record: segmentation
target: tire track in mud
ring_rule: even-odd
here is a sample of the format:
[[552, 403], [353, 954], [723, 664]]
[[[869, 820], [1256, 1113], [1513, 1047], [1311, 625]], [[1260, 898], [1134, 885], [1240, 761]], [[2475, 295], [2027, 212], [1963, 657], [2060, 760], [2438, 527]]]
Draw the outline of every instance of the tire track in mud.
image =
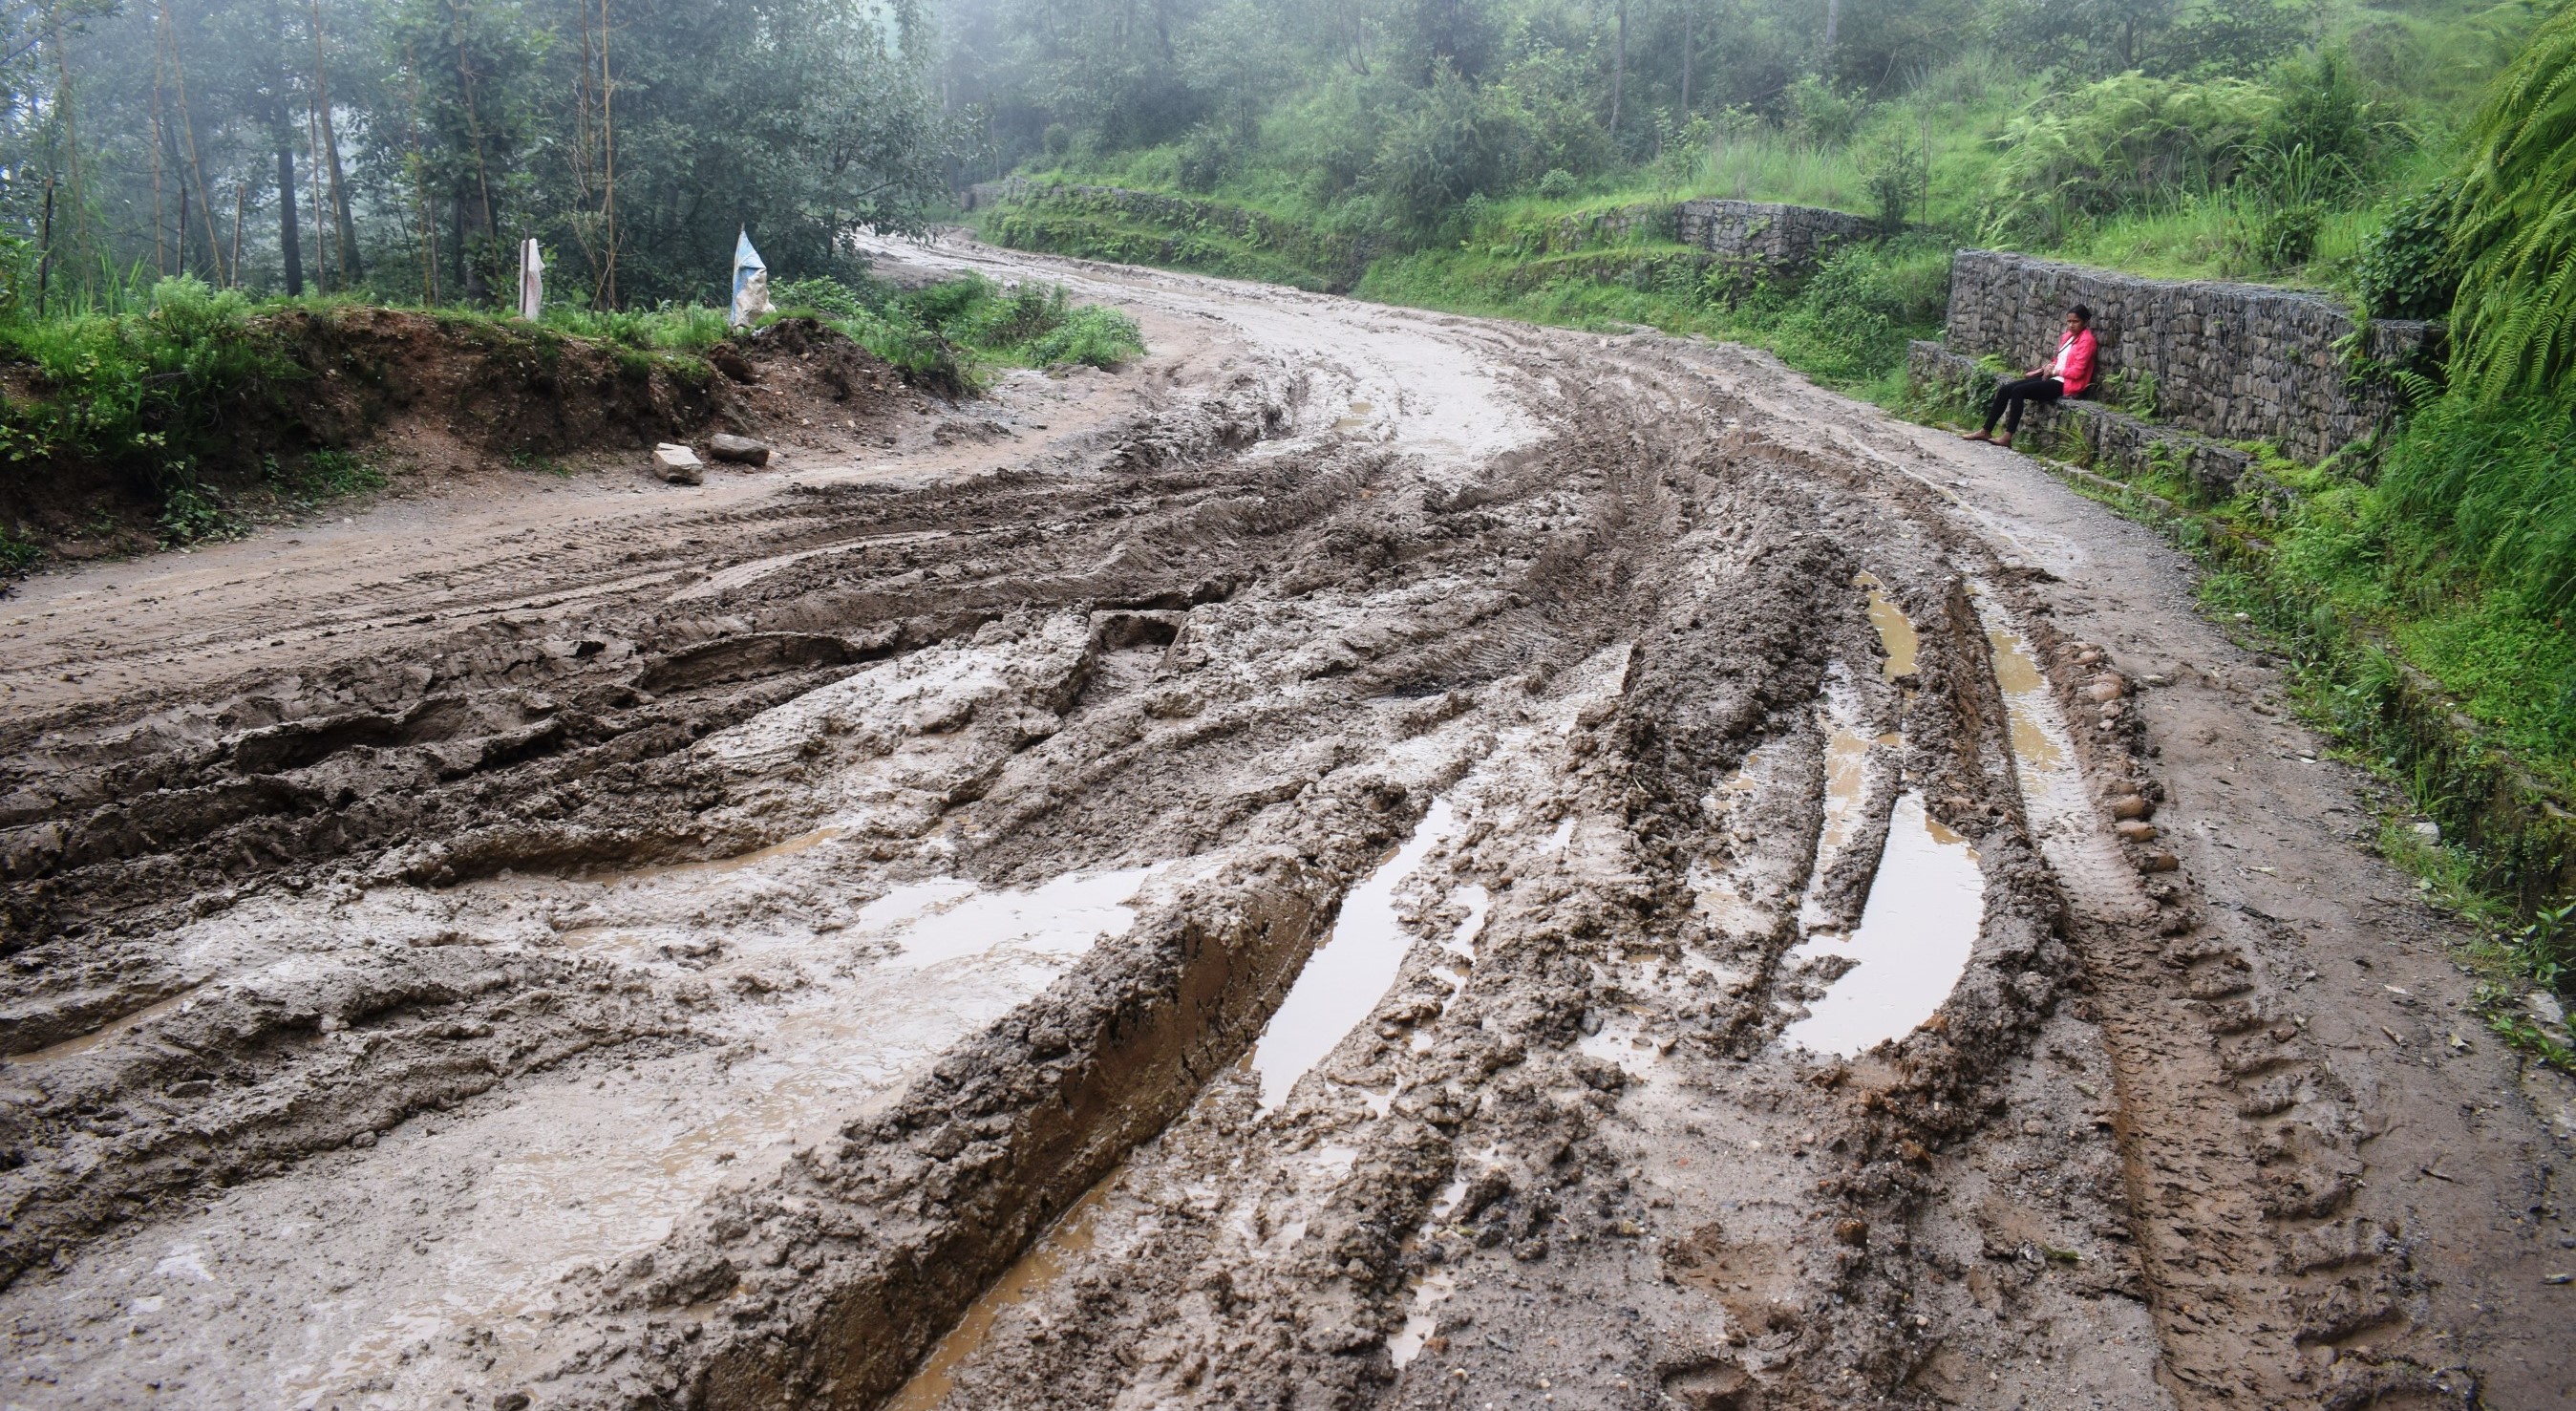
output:
[[[632, 580], [441, 634], [425, 658], [180, 690], [12, 737], [6, 798], [15, 1034], [89, 1046], [6, 1069], [12, 1349], [41, 1405], [118, 1404], [153, 1379], [209, 1404], [432, 1405], [452, 1388], [544, 1406], [1609, 1406], [2465, 1404], [2442, 1291], [2411, 1253], [2435, 1234], [2377, 1192], [2355, 1087], [2265, 980], [2291, 938], [2175, 869], [2143, 686], [2054, 623], [2040, 541], [1966, 502], [1922, 444], [1786, 389], [1749, 354], [1490, 326], [1086, 266], [1103, 293], [1246, 330], [1254, 344], [1082, 463], [934, 487], [816, 485], [681, 580]], [[1844, 1058], [1784, 1038], [1850, 975], [1865, 918], [1898, 911], [1900, 828], [1975, 860], [1983, 924], [1930, 1019]], [[1373, 946], [1366, 1014], [1299, 1075], [1248, 1062], [1325, 942]], [[334, 1359], [287, 1349], [296, 1300], [330, 1311]], [[660, 1160], [643, 1199], [601, 1174]], [[1407, 395], [1405, 358], [1453, 359]], [[1461, 426], [1462, 397], [1517, 419]], [[493, 1263], [514, 1227], [528, 1268]]]

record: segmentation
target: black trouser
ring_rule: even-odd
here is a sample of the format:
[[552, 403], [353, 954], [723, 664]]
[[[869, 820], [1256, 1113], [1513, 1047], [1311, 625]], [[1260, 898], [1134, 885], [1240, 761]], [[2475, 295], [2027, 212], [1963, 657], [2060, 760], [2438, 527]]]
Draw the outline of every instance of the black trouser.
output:
[[2007, 434], [2017, 431], [2025, 403], [2036, 403], [2043, 406], [2055, 404], [2063, 394], [2063, 381], [2052, 377], [2030, 377], [2006, 382], [1998, 388], [1987, 405], [1984, 430], [1991, 434], [2000, 416]]

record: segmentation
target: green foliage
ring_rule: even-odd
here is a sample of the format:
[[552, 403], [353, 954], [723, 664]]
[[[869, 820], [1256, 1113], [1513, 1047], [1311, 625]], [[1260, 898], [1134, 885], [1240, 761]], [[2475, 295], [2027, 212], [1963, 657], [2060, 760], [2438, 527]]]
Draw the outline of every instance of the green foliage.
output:
[[2282, 152], [2305, 150], [2313, 161], [2357, 175], [2369, 166], [2377, 114], [2344, 53], [2330, 49], [2310, 58], [2295, 59], [2286, 64], [2273, 85], [2279, 105], [2261, 121], [2253, 136], [2252, 146]]
[[1145, 353], [1141, 332], [1132, 317], [1103, 306], [1085, 305], [1072, 309], [1058, 325], [1031, 338], [1024, 346], [1024, 356], [1039, 366], [1080, 364], [1111, 370]]
[[42, 552], [36, 544], [16, 537], [7, 527], [0, 527], [0, 575], [22, 575], [38, 561]]
[[1768, 344], [1791, 364], [1827, 380], [1848, 385], [1862, 383], [1889, 374], [1901, 365], [1907, 340], [1938, 324], [1947, 307], [1947, 260], [1929, 249], [1890, 259], [1890, 252], [1871, 247], [1850, 247], [1837, 252], [1822, 265], [1768, 330]]
[[2424, 410], [2390, 450], [2381, 473], [2380, 493], [2401, 522], [2403, 537], [2395, 546], [2408, 570], [2426, 576], [2458, 571], [2524, 597], [2544, 617], [2576, 609], [2576, 410], [2563, 399], [2533, 397], [2496, 405], [2453, 397]]
[[2561, 6], [2498, 80], [2470, 128], [2453, 225], [2463, 268], [2453, 316], [2456, 353], [2454, 383], [2489, 401], [2522, 392], [2546, 392], [2565, 387], [2576, 370], [2576, 7]]
[[1411, 233], [1428, 234], [1450, 210], [1474, 194], [1504, 191], [1518, 184], [1517, 162], [1528, 132], [1522, 115], [1498, 90], [1476, 87], [1444, 68], [1417, 105], [1390, 125], [1366, 182], [1395, 224]]
[[215, 492], [191, 482], [174, 484], [164, 491], [158, 525], [163, 544], [176, 548], [198, 543], [239, 538], [247, 532], [248, 526], [232, 512]]
[[812, 312], [897, 368], [908, 380], [953, 395], [982, 386], [992, 363], [1046, 367], [1078, 363], [1108, 369], [1141, 355], [1145, 349], [1137, 325], [1126, 315], [1098, 305], [1073, 305], [1062, 286], [1032, 282], [1004, 284], [971, 275], [910, 290], [899, 290], [872, 282], [854, 286], [824, 276], [782, 285], [774, 296], [784, 312]]
[[330, 449], [321, 449], [306, 453], [288, 470], [274, 456], [267, 458], [265, 467], [270, 481], [298, 497], [315, 501], [333, 499], [383, 488], [389, 481], [383, 469], [356, 454]]
[[1812, 74], [1793, 81], [1786, 93], [1790, 129], [1812, 145], [1838, 148], [1849, 144], [1866, 113], [1863, 100]]
[[0, 408], [0, 441], [10, 461], [21, 465], [64, 459], [86, 460], [129, 472], [145, 486], [157, 487], [189, 480], [199, 460], [228, 461], [241, 453], [222, 433], [226, 419], [272, 403], [275, 382], [298, 374], [273, 335], [253, 326], [250, 301], [237, 291], [216, 291], [184, 275], [153, 285], [149, 313], [0, 324], [0, 356], [34, 365], [43, 395]]
[[1905, 228], [1908, 212], [1916, 208], [1926, 197], [1930, 180], [1929, 153], [1902, 124], [1892, 127], [1862, 158], [1862, 184], [1883, 232], [1898, 234]]
[[2537, 909], [2531, 921], [2517, 933], [2512, 944], [2519, 967], [2537, 983], [2552, 992], [2564, 993], [2576, 987], [2576, 901]]
[[2234, 78], [2192, 82], [2128, 73], [2044, 99], [2006, 123], [1998, 142], [2004, 151], [1991, 179], [1985, 225], [1990, 239], [2055, 240], [2079, 220], [2147, 205], [2178, 192], [2213, 189], [2231, 182], [2255, 133], [2278, 107], [2277, 97], [2259, 85]]
[[1554, 201], [1566, 200], [1573, 196], [1577, 188], [1576, 180], [1564, 168], [1549, 168], [1537, 183], [1536, 191], [1542, 198]]
[[2457, 196], [2448, 185], [2436, 185], [2399, 200], [2382, 224], [2364, 240], [2353, 278], [2363, 309], [2373, 317], [2434, 319], [2449, 312], [2461, 276], [2451, 237], [2450, 218]]

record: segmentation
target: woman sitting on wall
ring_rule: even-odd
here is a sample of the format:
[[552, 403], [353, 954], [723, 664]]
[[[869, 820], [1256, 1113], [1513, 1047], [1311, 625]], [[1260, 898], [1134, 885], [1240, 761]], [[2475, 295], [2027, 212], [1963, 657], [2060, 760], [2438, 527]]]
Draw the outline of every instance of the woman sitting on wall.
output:
[[[1966, 435], [1965, 439], [2009, 446], [2020, 423], [2025, 404], [2052, 405], [2063, 396], [2079, 396], [2090, 383], [2094, 370], [2097, 339], [2090, 329], [2091, 309], [2079, 303], [2066, 315], [2064, 332], [2051, 363], [2032, 369], [2023, 378], [2003, 383], [1988, 402], [1983, 430]], [[1993, 433], [1999, 416], [2005, 429], [1999, 437]]]

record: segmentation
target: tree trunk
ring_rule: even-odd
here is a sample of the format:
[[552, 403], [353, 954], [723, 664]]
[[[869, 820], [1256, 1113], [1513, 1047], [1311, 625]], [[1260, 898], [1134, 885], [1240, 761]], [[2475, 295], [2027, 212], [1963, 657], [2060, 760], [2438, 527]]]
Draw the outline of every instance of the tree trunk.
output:
[[49, 173], [44, 188], [44, 197], [40, 226], [37, 313], [40, 318], [44, 315], [47, 305], [50, 271], [53, 259], [52, 244], [52, 229], [55, 198], [55, 180]]
[[1692, 6], [1686, 2], [1683, 15], [1685, 31], [1682, 58], [1680, 105], [1682, 117], [1686, 121], [1691, 113], [1691, 92], [1693, 68], [1694, 28], [1695, 15]]
[[1613, 99], [1610, 117], [1609, 130], [1615, 143], [1620, 126], [1623, 101], [1628, 9], [1627, 0], [1617, 0], [1616, 43], [1614, 58]]
[[324, 54], [324, 39], [318, 0], [309, 0], [315, 49], [316, 114], [319, 122], [322, 149], [321, 158], [328, 177], [329, 194], [335, 221], [340, 270], [344, 287], [350, 286], [363, 275], [340, 153], [337, 145]]
[[[164, 71], [164, 57], [157, 42], [157, 36], [151, 113], [153, 153], [152, 176], [156, 277], [169, 275], [164, 237], [163, 175], [163, 145], [166, 139], [162, 99], [162, 82]], [[184, 252], [184, 224], [180, 234], [181, 248]]]
[[450, 210], [453, 240], [451, 258], [451, 283], [461, 291], [459, 298], [469, 303], [475, 302], [478, 296], [479, 276], [468, 274], [472, 267], [466, 252], [467, 241], [466, 202], [461, 190], [450, 199]]
[[1826, 19], [1823, 42], [1824, 66], [1827, 70], [1826, 77], [1831, 78], [1831, 57], [1838, 40], [1839, 0], [1827, 0]]
[[163, 0], [160, 11], [161, 26], [168, 38], [173, 75], [176, 83], [180, 128], [189, 167], [197, 189], [198, 202], [205, 229], [209, 263], [218, 284], [230, 284], [216, 226], [216, 212], [194, 139], [194, 130], [188, 103], [183, 57], [180, 50], [178, 33], [168, 0]]
[[610, 58], [610, 19], [609, 0], [599, 0], [601, 29], [600, 62], [601, 117], [603, 165], [602, 234], [606, 252], [604, 272], [594, 294], [594, 306], [611, 310], [618, 306], [617, 269], [619, 246], [616, 205], [616, 155], [613, 110], [614, 81]]
[[[460, 232], [460, 257], [463, 261], [459, 284], [467, 303], [479, 305], [489, 301], [490, 293], [486, 265], [495, 241], [491, 230], [492, 216], [490, 205], [479, 183], [464, 192], [459, 202]], [[466, 252], [465, 245], [474, 236], [482, 236], [482, 248]]]
[[304, 287], [292, 153], [290, 144], [280, 141], [276, 153], [278, 176], [281, 251], [287, 297], [301, 296]]

